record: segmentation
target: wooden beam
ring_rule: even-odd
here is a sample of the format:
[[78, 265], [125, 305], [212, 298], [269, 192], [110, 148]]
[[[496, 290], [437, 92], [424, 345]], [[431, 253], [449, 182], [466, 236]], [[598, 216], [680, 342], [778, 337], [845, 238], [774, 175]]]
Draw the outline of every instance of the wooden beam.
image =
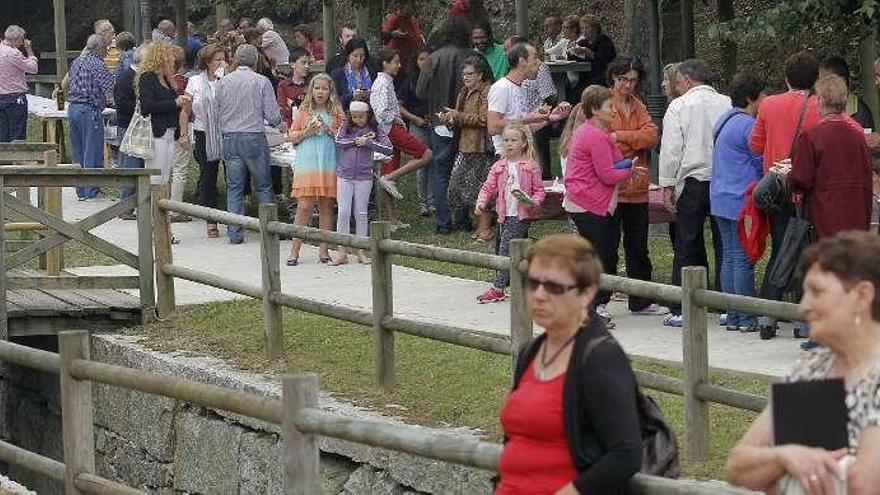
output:
[[139, 276], [70, 276], [48, 277], [6, 276], [8, 290], [39, 289], [128, 289], [139, 288]]
[[56, 52], [60, 55], [56, 60], [56, 74], [59, 84], [66, 73], [68, 68], [67, 57], [66, 34], [66, 25], [65, 0], [53, 0], [54, 22], [55, 46]]
[[187, 19], [187, 0], [175, 0], [174, 4], [177, 33], [177, 45], [185, 49], [186, 49], [188, 40]]
[[528, 38], [528, 9], [527, 0], [515, 0], [516, 30], [518, 36], [522, 36]]
[[334, 31], [335, 23], [334, 19], [335, 15], [334, 9], [335, 7], [335, 0], [322, 0], [322, 26], [323, 40], [325, 52], [325, 60], [329, 61], [334, 56], [335, 50], [334, 51], [336, 36]]

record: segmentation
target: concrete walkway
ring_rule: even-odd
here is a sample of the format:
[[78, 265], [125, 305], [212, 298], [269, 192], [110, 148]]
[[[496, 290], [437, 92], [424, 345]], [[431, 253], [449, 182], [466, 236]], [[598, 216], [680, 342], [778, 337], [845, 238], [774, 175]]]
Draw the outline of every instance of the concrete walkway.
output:
[[[488, 282], [479, 282], [438, 275], [395, 265], [393, 272], [394, 286], [394, 309], [396, 315], [428, 322], [439, 322], [471, 329], [509, 334], [509, 302], [479, 305], [474, 298], [488, 286]], [[229, 245], [225, 237], [209, 240], [205, 234], [205, 223], [199, 219], [188, 223], [171, 224], [173, 232], [183, 242], [173, 247], [174, 264], [209, 272], [259, 286], [261, 282], [259, 242], [253, 234], [243, 245]], [[302, 265], [294, 268], [281, 266], [282, 290], [287, 293], [360, 309], [371, 309], [370, 267], [355, 263], [340, 267], [321, 266], [317, 261], [317, 248], [305, 245], [301, 253]], [[792, 339], [791, 326], [783, 327], [780, 338], [762, 342], [757, 335], [727, 332], [717, 324], [717, 315], [710, 315], [709, 340], [709, 360], [712, 367], [773, 376], [783, 376], [801, 353], [797, 340]], [[680, 362], [682, 357], [681, 329], [663, 327], [659, 316], [630, 316], [624, 303], [612, 303], [609, 308], [615, 318], [616, 328], [613, 332], [628, 354]], [[232, 299], [240, 296], [221, 290], [182, 280], [176, 280], [177, 303], [181, 305]], [[115, 219], [92, 231], [97, 235], [127, 250], [137, 253], [136, 222]], [[78, 202], [72, 189], [64, 189], [64, 216], [71, 220], [80, 219], [108, 205], [111, 200], [105, 199]], [[132, 274], [133, 270], [124, 266], [78, 268], [71, 271], [81, 274]], [[289, 249], [290, 241], [282, 241], [282, 264]]]

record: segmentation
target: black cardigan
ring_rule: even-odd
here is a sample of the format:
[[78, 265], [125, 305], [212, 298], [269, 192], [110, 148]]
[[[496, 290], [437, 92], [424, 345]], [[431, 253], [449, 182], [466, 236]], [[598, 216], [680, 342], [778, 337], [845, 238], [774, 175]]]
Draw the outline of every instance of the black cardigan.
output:
[[[151, 117], [153, 135], [157, 138], [162, 137], [167, 129], [177, 129], [178, 123], [179, 109], [176, 103], [177, 94], [174, 88], [161, 85], [156, 74], [152, 72], [144, 72], [140, 77], [138, 92], [139, 91], [142, 115]], [[175, 139], [177, 136], [177, 131], [175, 131]]]
[[136, 98], [133, 85], [135, 75], [135, 71], [131, 69], [126, 69], [117, 77], [114, 89], [114, 99], [116, 107], [116, 124], [118, 127], [127, 128], [132, 118], [134, 111], [136, 102]]
[[[563, 415], [565, 431], [573, 462], [579, 474], [573, 484], [581, 494], [625, 494], [630, 479], [641, 467], [642, 440], [637, 408], [637, 384], [628, 359], [620, 346], [594, 315], [588, 324], [580, 329], [575, 339], [563, 387]], [[542, 334], [524, 346], [516, 365], [513, 390], [517, 388], [520, 378], [536, 355], [546, 335]], [[587, 356], [585, 352], [589, 341], [603, 336], [607, 338], [592, 349]]]

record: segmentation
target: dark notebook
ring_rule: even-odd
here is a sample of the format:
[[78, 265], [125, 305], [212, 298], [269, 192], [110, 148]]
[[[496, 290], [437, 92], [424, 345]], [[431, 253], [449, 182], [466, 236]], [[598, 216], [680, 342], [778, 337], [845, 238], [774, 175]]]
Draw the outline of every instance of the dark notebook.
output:
[[820, 380], [772, 384], [772, 405], [775, 445], [796, 444], [833, 450], [848, 447], [847, 424], [848, 414], [845, 402], [846, 393], [842, 379]]

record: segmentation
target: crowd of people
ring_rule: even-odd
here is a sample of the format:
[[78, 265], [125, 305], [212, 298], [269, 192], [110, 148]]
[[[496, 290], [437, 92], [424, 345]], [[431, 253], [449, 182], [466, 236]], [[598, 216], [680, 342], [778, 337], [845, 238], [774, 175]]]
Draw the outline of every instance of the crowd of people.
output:
[[[771, 95], [763, 78], [747, 70], [734, 75], [724, 95], [713, 86], [713, 73], [703, 60], [689, 59], [664, 68], [662, 88], [670, 103], [659, 127], [639, 97], [646, 73], [640, 60], [619, 54], [595, 15], [546, 18], [542, 43], [517, 36], [496, 40], [481, 0], [456, 0], [439, 28], [425, 36], [410, 0], [399, 0], [381, 26], [381, 47], [373, 54], [353, 24], [342, 25], [336, 50], [329, 52], [306, 25], [296, 26], [289, 41], [276, 31], [271, 19], [223, 19], [210, 37], [201, 39], [190, 24], [185, 48], [172, 45], [178, 31], [170, 20], [159, 21], [150, 41], [137, 45], [130, 33], [116, 33], [111, 22], [100, 19], [59, 87], [67, 101], [73, 161], [91, 169], [104, 166], [102, 112], [111, 94], [119, 136], [130, 136], [142, 117], [149, 117], [150, 157], [120, 154], [119, 167], [159, 169], [153, 183], [169, 186], [171, 199], [181, 200], [190, 156], [199, 164], [198, 195], [201, 205], [218, 208], [218, 173], [223, 164], [227, 211], [243, 215], [246, 193], [265, 204], [286, 193], [297, 199], [296, 225], [307, 225], [317, 210], [320, 228], [366, 235], [374, 180], [382, 187], [392, 231], [408, 228], [395, 210], [399, 178], [415, 172], [420, 215], [434, 218], [437, 234], [468, 230], [476, 244], [497, 240], [498, 254], [507, 255], [512, 239], [528, 237], [531, 223], [540, 217], [556, 152], [563, 171], [563, 207], [574, 233], [541, 238], [528, 250], [526, 275], [528, 311], [545, 332], [528, 344], [516, 365], [514, 388], [500, 413], [507, 440], [499, 465], [498, 493], [624, 493], [629, 478], [643, 466], [643, 401], [626, 355], [608, 330], [614, 327], [606, 306], [614, 295], [598, 289], [602, 274], [616, 274], [622, 240], [627, 277], [649, 281], [654, 277], [649, 247], [650, 151], [659, 148], [659, 183], [665, 208], [676, 215], [668, 230], [673, 253], [673, 283], [680, 283], [682, 266], [708, 266], [704, 225], [711, 225], [716, 288], [731, 294], [755, 295], [755, 267], [770, 237], [770, 262], [759, 295], [777, 300], [804, 281], [798, 336], [812, 336], [806, 347], [823, 346], [798, 364], [789, 381], [843, 377], [849, 394], [848, 450], [831, 452], [794, 445], [772, 446], [772, 414], [764, 412], [732, 453], [727, 469], [731, 482], [759, 490], [793, 478], [808, 493], [828, 493], [837, 479], [856, 491], [878, 486], [879, 360], [877, 292], [880, 240], [869, 231], [872, 208], [872, 156], [880, 145], [868, 107], [849, 88], [850, 71], [843, 56], [795, 52], [785, 61], [785, 90]], [[22, 28], [10, 25], [0, 46], [0, 142], [25, 138], [27, 118], [26, 75], [36, 72], [37, 58]], [[731, 311], [721, 318], [726, 330], [775, 335], [775, 320]], [[279, 167], [270, 167], [270, 139], [295, 145], [291, 190], [283, 190]], [[664, 308], [649, 299], [629, 297], [627, 306], [633, 314], [662, 315], [666, 326], [682, 326], [681, 307]], [[778, 281], [779, 266], [793, 266], [801, 253], [787, 240], [804, 220], [817, 243], [805, 250], [798, 274]], [[476, 298], [481, 304], [505, 300], [509, 274], [499, 270], [491, 286]], [[589, 62], [589, 70], [565, 72], [560, 86], [548, 66], [561, 58]], [[318, 263], [349, 264], [349, 253], [320, 245]], [[291, 267], [302, 265], [301, 242], [294, 240], [286, 263]], [[231, 245], [245, 242], [243, 229], [231, 226], [225, 232]], [[82, 201], [102, 196], [98, 187], [81, 187], [75, 192]], [[218, 224], [206, 224], [207, 238], [220, 237]], [[323, 73], [310, 68], [315, 61], [325, 61]], [[359, 250], [356, 260], [368, 264], [368, 255]], [[880, 87], [880, 61], [873, 69]], [[387, 157], [375, 171], [376, 155]]]

